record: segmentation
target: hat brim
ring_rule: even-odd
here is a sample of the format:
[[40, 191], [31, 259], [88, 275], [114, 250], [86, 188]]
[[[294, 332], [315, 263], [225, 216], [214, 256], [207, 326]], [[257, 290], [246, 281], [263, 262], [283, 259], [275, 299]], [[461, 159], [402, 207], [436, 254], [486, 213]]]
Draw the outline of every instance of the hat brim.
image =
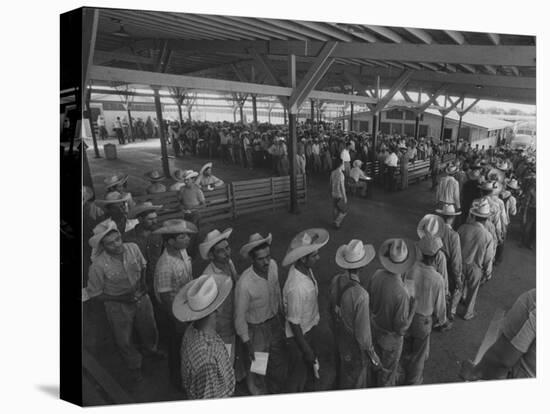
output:
[[[301, 258], [306, 256], [318, 250], [324, 246], [328, 242], [329, 238], [329, 234], [327, 230], [320, 228], [315, 228], [306, 230], [304, 230], [314, 235], [316, 241], [310, 245], [302, 246], [292, 249], [289, 248], [282, 262], [282, 267], [288, 266], [294, 263]], [[305, 232], [300, 232], [295, 238], [299, 236]]]
[[123, 184], [128, 180], [129, 176], [130, 175], [126, 174], [117, 181], [112, 183], [108, 183], [104, 181], [104, 185], [105, 184], [107, 189], [108, 189], [117, 185], [122, 184]]
[[166, 177], [163, 175], [159, 176], [161, 177], [156, 177], [156, 178], [151, 176], [150, 173], [147, 173], [143, 175], [150, 181], [155, 182], [163, 180]]
[[434, 218], [438, 223], [438, 229], [437, 233], [433, 236], [437, 237], [441, 237], [443, 232], [443, 229], [445, 224], [440, 216], [433, 214], [427, 214], [420, 220], [417, 226], [417, 234], [419, 238], [420, 238], [424, 237], [426, 232], [425, 232], [424, 228], [425, 224], [430, 218]]
[[201, 257], [205, 260], [209, 259], [208, 258], [208, 254], [212, 247], [216, 245], [218, 243], [229, 238], [233, 230], [232, 228], [228, 228], [221, 233], [215, 238], [206, 242], [201, 243], [199, 246], [199, 250]]
[[192, 234], [199, 232], [197, 228], [192, 222], [187, 222], [185, 227], [181, 225], [171, 226], [164, 226], [152, 232], [155, 234], [179, 234], [183, 233]]
[[139, 216], [140, 215], [145, 213], [158, 211], [162, 209], [163, 205], [155, 205], [151, 206], [143, 207], [137, 206], [133, 209], [129, 211], [128, 216], [129, 219], [133, 219]]
[[209, 168], [212, 168], [212, 162], [209, 162], [204, 165], [203, 165], [199, 171], [199, 176], [201, 173], [202, 175], [204, 171]]
[[347, 261], [344, 255], [346, 245], [343, 245], [338, 248], [335, 257], [335, 261], [338, 266], [344, 269], [354, 269], [366, 266], [368, 264], [373, 260], [376, 255], [375, 249], [372, 245], [368, 244], [364, 244], [364, 249], [365, 249], [363, 257], [360, 260], [352, 262]]
[[435, 209], [436, 213], [442, 216], [457, 216], [462, 214], [461, 211], [456, 211], [453, 213], [444, 212], [442, 209]]
[[250, 251], [254, 249], [256, 247], [264, 243], [271, 245], [272, 241], [272, 234], [270, 233], [269, 232], [268, 236], [262, 239], [259, 239], [255, 241], [247, 243], [240, 248], [239, 254], [244, 258], [248, 258]]
[[410, 269], [416, 260], [416, 245], [412, 241], [407, 239], [403, 239], [406, 244], [408, 252], [408, 255], [405, 261], [398, 263], [393, 262], [386, 254], [388, 250], [388, 246], [395, 241], [400, 239], [395, 238], [386, 240], [380, 247], [378, 252], [378, 256], [379, 260], [384, 268], [390, 272], [396, 274], [401, 274], [405, 272]]
[[100, 206], [105, 205], [107, 205], [119, 203], [126, 202], [131, 198], [131, 195], [129, 193], [125, 193], [123, 197], [119, 199], [115, 200], [96, 200], [96, 204]]
[[487, 218], [490, 217], [491, 213], [492, 212], [490, 212], [486, 214], [480, 213], [473, 207], [469, 210], [470, 214], [475, 216], [483, 218]]
[[100, 233], [96, 234], [93, 235], [89, 240], [89, 244], [92, 249], [96, 249], [98, 248], [101, 241], [106, 235], [112, 231], [117, 231], [118, 233], [118, 229], [115, 222], [111, 220], [111, 222], [106, 230]]
[[450, 170], [452, 169], [446, 168], [445, 171], [446, 174], [449, 175], [455, 175], [458, 171], [458, 169], [457, 168]]
[[173, 314], [180, 322], [189, 322], [201, 319], [209, 315], [221, 306], [232, 290], [233, 284], [231, 277], [221, 274], [213, 274], [212, 277], [214, 277], [218, 291], [217, 295], [213, 302], [208, 306], [198, 311], [191, 309], [187, 300], [187, 293], [192, 286], [196, 283], [199, 278], [193, 280], [182, 287], [173, 300], [172, 309]]

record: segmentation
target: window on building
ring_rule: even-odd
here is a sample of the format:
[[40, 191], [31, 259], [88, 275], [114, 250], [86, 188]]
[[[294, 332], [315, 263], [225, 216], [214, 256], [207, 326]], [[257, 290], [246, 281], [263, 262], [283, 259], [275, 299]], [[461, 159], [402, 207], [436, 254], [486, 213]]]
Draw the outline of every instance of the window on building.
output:
[[390, 128], [391, 124], [386, 122], [381, 122], [380, 125], [380, 132], [384, 133], [385, 134], [390, 134]]
[[414, 137], [415, 127], [415, 125], [410, 123], [406, 123], [408, 124], [404, 124], [404, 135], [411, 137]]
[[403, 118], [403, 111], [398, 109], [392, 109], [394, 110], [387, 111], [386, 114], [386, 118], [389, 119], [397, 119], [402, 120]]
[[416, 119], [416, 115], [415, 112], [407, 110], [406, 112], [405, 110], [405, 119], [408, 120], [414, 120]]

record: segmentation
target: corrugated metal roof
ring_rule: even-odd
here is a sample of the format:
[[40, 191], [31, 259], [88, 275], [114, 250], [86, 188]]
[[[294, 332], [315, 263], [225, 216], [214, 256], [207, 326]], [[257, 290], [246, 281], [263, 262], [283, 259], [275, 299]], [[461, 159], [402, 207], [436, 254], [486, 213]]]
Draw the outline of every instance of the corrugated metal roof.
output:
[[[501, 120], [488, 115], [473, 113], [469, 112], [464, 115], [462, 119], [462, 124], [469, 124], [467, 125], [483, 128], [488, 130], [492, 130], [501, 129], [509, 127], [513, 127], [514, 124], [510, 122]], [[446, 119], [450, 119], [459, 122], [459, 115], [453, 111], [446, 115]], [[431, 109], [427, 109], [425, 112], [441, 117], [439, 111]]]

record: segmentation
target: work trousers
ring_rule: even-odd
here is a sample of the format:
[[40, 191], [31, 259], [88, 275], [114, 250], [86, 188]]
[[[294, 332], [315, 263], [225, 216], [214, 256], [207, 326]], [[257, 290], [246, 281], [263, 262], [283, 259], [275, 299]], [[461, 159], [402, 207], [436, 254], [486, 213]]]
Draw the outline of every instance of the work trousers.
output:
[[464, 290], [463, 297], [465, 297], [465, 308], [464, 319], [471, 319], [474, 315], [474, 308], [482, 277], [482, 269], [477, 265], [473, 263], [469, 264], [463, 263], [464, 283]]
[[526, 218], [525, 222], [523, 226], [522, 237], [522, 242], [524, 246], [530, 247], [536, 239], [536, 208], [532, 207], [528, 207], [527, 210]]
[[368, 358], [365, 352], [360, 349], [357, 341], [350, 331], [339, 322], [336, 331], [337, 336], [338, 358], [339, 363], [338, 370], [338, 383], [339, 389], [358, 389], [367, 387], [368, 373]]
[[396, 333], [386, 331], [377, 327], [374, 323], [372, 329], [375, 350], [381, 361], [382, 368], [376, 372], [376, 382], [377, 386], [382, 387], [392, 386], [396, 385], [397, 375], [400, 357], [401, 357], [403, 346], [403, 336]]
[[[286, 343], [288, 352], [289, 363], [288, 368], [288, 372], [286, 384], [287, 392], [292, 393], [299, 392], [303, 392], [307, 382], [313, 378], [313, 366], [305, 361], [304, 355], [295, 338], [291, 337], [286, 339]], [[304, 335], [305, 340], [313, 350], [315, 353], [315, 340], [317, 327], [314, 327]]]
[[253, 395], [274, 394], [282, 392], [288, 369], [287, 359], [285, 353], [284, 329], [277, 315], [260, 324], [248, 324], [249, 338], [255, 352], [265, 352], [269, 353], [267, 369], [265, 376], [251, 373], [249, 367], [247, 374], [247, 385], [250, 393]]
[[340, 227], [344, 218], [347, 214], [347, 205], [342, 198], [333, 198], [333, 220], [336, 227]]
[[386, 180], [385, 186], [388, 191], [394, 191], [395, 189], [395, 173], [397, 168], [396, 167], [386, 166], [386, 172], [385, 176]]
[[104, 302], [107, 318], [111, 326], [114, 336], [115, 342], [124, 361], [129, 369], [137, 369], [141, 368], [142, 362], [142, 356], [132, 339], [132, 335], [135, 327], [142, 345], [145, 351], [154, 352], [157, 350], [158, 334], [157, 328], [153, 312], [153, 308], [149, 296], [146, 294], [137, 301], [132, 303], [109, 301]]
[[172, 384], [178, 389], [182, 389], [181, 368], [181, 346], [184, 333], [189, 324], [178, 321], [173, 315], [163, 308], [159, 313], [160, 318], [162, 321], [160, 325], [160, 331], [161, 337], [165, 340], [168, 359], [168, 364], [169, 378]]
[[321, 158], [319, 154], [313, 154], [312, 159], [313, 172], [320, 172], [322, 169], [322, 165]]
[[415, 314], [410, 327], [404, 338], [403, 351], [403, 366], [405, 373], [404, 383], [407, 385], [420, 385], [423, 381], [423, 374], [425, 362], [429, 355], [430, 336], [433, 326], [432, 316], [424, 316], [419, 314]]

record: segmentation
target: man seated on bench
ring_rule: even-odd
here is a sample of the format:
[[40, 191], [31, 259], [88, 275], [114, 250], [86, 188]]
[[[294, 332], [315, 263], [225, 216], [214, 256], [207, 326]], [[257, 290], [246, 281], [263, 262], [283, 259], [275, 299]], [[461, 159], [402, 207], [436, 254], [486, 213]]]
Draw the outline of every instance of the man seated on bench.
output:
[[200, 188], [201, 190], [206, 191], [211, 191], [224, 185], [224, 181], [218, 178], [212, 174], [212, 162], [209, 162], [202, 166], [198, 176], [195, 182]]
[[371, 180], [371, 178], [365, 175], [361, 167], [363, 163], [361, 160], [355, 160], [353, 163], [353, 167], [350, 172], [350, 179], [352, 179], [356, 188], [359, 188], [361, 191], [361, 196], [365, 197], [367, 192], [367, 182]]

